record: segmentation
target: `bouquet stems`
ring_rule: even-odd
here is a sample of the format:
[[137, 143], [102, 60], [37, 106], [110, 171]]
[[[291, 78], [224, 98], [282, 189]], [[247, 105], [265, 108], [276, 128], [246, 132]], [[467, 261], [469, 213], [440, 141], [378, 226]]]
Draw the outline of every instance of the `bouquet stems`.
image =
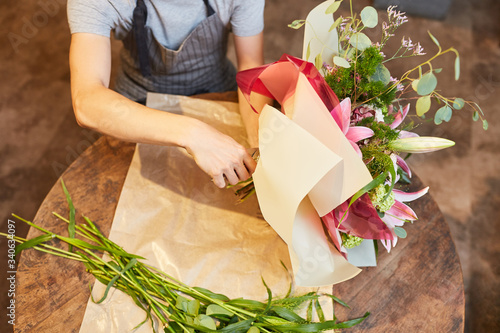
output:
[[[336, 318], [332, 320], [325, 320], [318, 299], [322, 297], [330, 297], [334, 303], [346, 304], [331, 295], [322, 295], [314, 293], [298, 296], [290, 296], [280, 299], [273, 299], [271, 291], [263, 281], [268, 293], [268, 300], [264, 302], [239, 298], [233, 299], [202, 288], [189, 286], [169, 275], [141, 262], [142, 257], [129, 253], [103, 235], [89, 218], [84, 216], [86, 224], [76, 225], [71, 198], [63, 186], [70, 208], [70, 219], [54, 213], [57, 218], [67, 223], [72, 236], [68, 237], [56, 234], [18, 216], [14, 215], [18, 219], [43, 232], [43, 234], [30, 240], [5, 234], [0, 235], [12, 238], [19, 244], [16, 248], [16, 255], [22, 250], [30, 248], [53, 255], [82, 262], [89, 273], [106, 286], [104, 293], [97, 301], [91, 293], [92, 300], [97, 304], [105, 300], [111, 287], [118, 289], [130, 296], [136, 305], [145, 311], [147, 317], [137, 327], [149, 321], [155, 331], [155, 322], [159, 323], [164, 332], [233, 332], [314, 332], [351, 327], [363, 321], [368, 315], [345, 322], [338, 322]], [[312, 322], [312, 315], [308, 312], [308, 318], [302, 318], [294, 312], [297, 306], [308, 303], [311, 310], [314, 303], [320, 322]], [[61, 249], [48, 244], [54, 237], [71, 246], [69, 250]], [[106, 255], [104, 260], [102, 254]]]

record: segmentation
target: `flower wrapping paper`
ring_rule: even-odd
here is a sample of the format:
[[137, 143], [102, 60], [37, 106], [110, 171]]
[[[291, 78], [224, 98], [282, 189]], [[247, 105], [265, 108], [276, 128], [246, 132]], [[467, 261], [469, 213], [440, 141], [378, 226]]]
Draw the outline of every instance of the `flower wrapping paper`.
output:
[[[259, 216], [259, 207], [255, 196], [238, 205], [233, 189], [219, 189], [214, 186], [209, 177], [199, 169], [191, 157], [181, 148], [138, 144], [123, 187], [109, 236], [111, 240], [124, 246], [125, 250], [142, 256], [148, 259], [147, 263], [153, 265], [192, 286], [200, 286], [226, 295], [232, 298], [240, 297], [262, 300], [267, 298], [266, 290], [261, 281], [262, 276], [276, 295], [285, 295], [290, 281], [289, 275], [281, 265], [280, 260], [291, 269], [287, 247], [273, 229]], [[148, 106], [195, 117], [208, 123], [234, 138], [242, 144], [246, 144], [246, 136], [236, 103], [198, 100], [186, 97], [156, 94], [149, 94]], [[96, 332], [117, 333], [128, 332], [145, 319], [145, 313], [135, 305], [128, 295], [113, 289], [102, 304], [95, 304], [89, 299], [80, 332]], [[100, 297], [106, 287], [96, 281], [93, 292], [95, 298]], [[152, 332], [152, 327], [148, 322], [133, 332]], [[331, 314], [331, 303], [323, 304], [325, 315]], [[297, 293], [311, 291], [311, 288], [297, 288]], [[331, 288], [324, 287], [319, 292], [331, 293]]]

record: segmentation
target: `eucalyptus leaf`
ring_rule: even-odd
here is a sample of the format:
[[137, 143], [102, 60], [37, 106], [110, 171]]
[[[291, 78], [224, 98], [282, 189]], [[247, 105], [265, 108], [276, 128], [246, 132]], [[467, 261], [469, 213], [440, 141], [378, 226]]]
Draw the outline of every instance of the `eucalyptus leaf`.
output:
[[458, 53], [457, 56], [455, 60], [455, 80], [458, 80], [460, 76], [460, 59]]
[[404, 228], [399, 227], [395, 227], [394, 230], [395, 234], [400, 238], [405, 238], [407, 237], [407, 233]]
[[422, 76], [417, 85], [417, 93], [422, 96], [424, 95], [428, 95], [434, 91], [437, 85], [437, 79], [435, 75], [431, 72], [428, 72]]
[[260, 330], [256, 327], [254, 326], [250, 328], [246, 333], [260, 333]]
[[331, 14], [335, 13], [338, 9], [341, 3], [341, 1], [335, 1], [326, 9], [325, 14]]
[[479, 118], [479, 113], [476, 111], [474, 111], [473, 114], [473, 121], [477, 121]]
[[347, 68], [351, 67], [350, 66], [349, 62], [345, 59], [341, 57], [337, 56], [334, 56], [333, 61], [334, 64], [340, 67]]
[[428, 96], [423, 96], [419, 98], [418, 99], [416, 103], [416, 111], [418, 116], [422, 116], [423, 115], [427, 112], [429, 111], [431, 104], [431, 100], [430, 95], [426, 95]]
[[322, 54], [320, 53], [318, 53], [315, 58], [315, 66], [318, 70], [322, 68], [323, 64]]
[[442, 121], [444, 121], [448, 122], [451, 118], [452, 113], [452, 109], [447, 105], [444, 105], [444, 106], [438, 109], [434, 117], [434, 122], [437, 126], [438, 125], [442, 123]]
[[437, 73], [441, 73], [442, 69], [443, 68], [438, 68], [433, 70], [435, 71], [433, 72]]
[[489, 125], [486, 119], [484, 119], [483, 122], [483, 129], [486, 130], [487, 130]]
[[419, 79], [414, 79], [416, 80], [413, 80], [411, 84], [412, 88], [415, 92], [417, 91], [418, 83], [419, 83]]
[[357, 32], [352, 35], [349, 41], [350, 45], [361, 51], [363, 51], [367, 48], [371, 46], [371, 41], [368, 36], [361, 32]]
[[385, 85], [389, 84], [390, 82], [390, 73], [388, 69], [382, 64], [378, 64], [376, 68], [375, 72], [369, 79], [370, 82], [377, 81], [381, 82]]
[[438, 46], [439, 50], [441, 50], [441, 48], [440, 44], [436, 38], [428, 31], [428, 33], [433, 42]]
[[465, 104], [465, 101], [461, 98], [455, 98], [454, 102], [453, 103], [453, 108], [457, 110], [459, 110], [463, 108]]
[[338, 27], [342, 21], [342, 19], [344, 18], [340, 17], [335, 20], [335, 22], [330, 26], [332, 27], [330, 27], [328, 32], [330, 32]]
[[375, 8], [374, 8], [370, 6], [366, 6], [361, 12], [360, 14], [363, 25], [368, 28], [374, 28], [378, 23], [378, 14]]
[[371, 46], [371, 41], [369, 37], [363, 33], [361, 32], [355, 32], [351, 37], [349, 41], [350, 45], [354, 47], [356, 49], [360, 51], [364, 51], [367, 48]]
[[307, 21], [303, 20], [295, 20], [290, 24], [287, 26], [293, 29], [298, 29], [302, 27], [305, 23]]

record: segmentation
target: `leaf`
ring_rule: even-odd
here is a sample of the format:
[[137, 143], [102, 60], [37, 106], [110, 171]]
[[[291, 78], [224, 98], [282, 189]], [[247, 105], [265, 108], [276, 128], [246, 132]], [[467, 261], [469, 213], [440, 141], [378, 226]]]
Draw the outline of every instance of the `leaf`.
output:
[[239, 298], [227, 302], [226, 304], [244, 308], [255, 311], [262, 311], [266, 308], [266, 304], [258, 301]]
[[303, 20], [295, 20], [290, 24], [288, 24], [288, 28], [289, 27], [293, 29], [298, 29], [302, 27], [305, 23], [307, 21]]
[[220, 306], [216, 304], [211, 304], [209, 305], [208, 305], [206, 310], [206, 314], [210, 316], [211, 315], [215, 314], [216, 315], [222, 315], [233, 316], [233, 313]]
[[110, 280], [101, 299], [100, 300], [96, 302], [94, 299], [92, 293], [91, 296], [92, 302], [99, 304], [103, 302], [107, 297], [109, 290], [122, 275], [130, 269], [136, 264], [137, 264], [137, 260], [135, 258], [130, 260], [128, 264], [117, 274]]
[[429, 111], [431, 104], [431, 100], [430, 95], [426, 95], [428, 96], [423, 96], [419, 98], [418, 99], [416, 103], [416, 111], [418, 116], [420, 116], [424, 115], [427, 111]]
[[404, 228], [399, 227], [395, 227], [394, 230], [395, 234], [400, 238], [404, 238], [403, 239], [407, 237], [407, 233]]
[[273, 311], [280, 317], [289, 321], [294, 322], [304, 322], [304, 318], [301, 317], [293, 311], [286, 308], [284, 307], [274, 306], [270, 308]]
[[257, 327], [253, 326], [255, 327], [251, 327], [246, 333], [260, 333], [260, 331]]
[[211, 330], [215, 330], [217, 329], [216, 325], [212, 317], [205, 315], [201, 314], [194, 318], [194, 324], [197, 325], [202, 326]]
[[341, 3], [341, 1], [335, 1], [326, 9], [325, 14], [331, 14], [335, 13], [338, 9]]
[[306, 318], [308, 322], [311, 322], [312, 320], [313, 301], [311, 300], [309, 303], [308, 308], [307, 306], [307, 311]]
[[479, 118], [479, 113], [476, 111], [474, 111], [473, 116], [473, 121], [477, 121]]
[[70, 238], [58, 235], [57, 238], [69, 244], [69, 245], [73, 245], [80, 248], [97, 250], [99, 251], [108, 252], [111, 254], [115, 254], [123, 257], [130, 258], [144, 259], [145, 260], [146, 259], [140, 256], [128, 253], [125, 251], [113, 248], [108, 247], [108, 248], [100, 246], [93, 245], [87, 242], [74, 238]]
[[199, 287], [194, 287], [195, 290], [210, 298], [220, 300], [226, 302], [230, 300], [228, 297], [222, 294], [213, 293], [213, 292], [207, 289]]
[[324, 313], [318, 299], [316, 299], [314, 304], [315, 306], [319, 321], [321, 322], [325, 322], [325, 318]]
[[435, 74], [436, 73], [440, 73], [442, 70], [442, 68], [436, 68], [438, 69], [434, 69]]
[[370, 82], [376, 81], [381, 82], [385, 85], [386, 85], [390, 83], [390, 73], [388, 69], [382, 64], [378, 64], [376, 68], [375, 72], [369, 79]]
[[311, 50], [310, 46], [311, 42], [309, 42], [307, 46], [306, 56], [306, 60], [308, 60], [310, 56]]
[[453, 103], [453, 108], [457, 110], [459, 110], [463, 108], [465, 104], [465, 101], [461, 98], [455, 98], [454, 102]]
[[271, 307], [272, 297], [272, 292], [271, 290], [266, 283], [263, 277], [261, 277], [262, 282], [264, 285], [266, 289], [268, 297], [266, 308], [264, 311], [265, 312]]
[[333, 61], [334, 64], [340, 67], [346, 68], [350, 68], [350, 66], [349, 62], [345, 59], [341, 57], [337, 56], [334, 56]]
[[460, 76], [460, 61], [458, 53], [457, 52], [457, 56], [455, 60], [455, 80], [458, 80]]
[[435, 75], [431, 72], [428, 72], [422, 76], [417, 85], [417, 93], [422, 96], [424, 95], [428, 95], [433, 92], [437, 85], [437, 79]]
[[375, 8], [374, 8], [370, 6], [366, 6], [361, 12], [360, 14], [363, 25], [368, 28], [374, 28], [378, 23], [378, 14]]
[[315, 66], [318, 70], [322, 68], [323, 65], [322, 54], [320, 53], [316, 55], [315, 60]]
[[363, 317], [358, 318], [343, 322], [338, 324], [336, 328], [340, 329], [345, 328], [349, 328], [354, 326], [364, 321], [370, 314], [369, 312], [366, 312]]
[[329, 294], [326, 294], [324, 295], [330, 297], [333, 301], [347, 308], [350, 308], [347, 303], [346, 303], [337, 297], [333, 295]]
[[197, 315], [199, 314], [200, 304], [199, 300], [195, 300], [189, 300], [187, 304], [187, 313], [193, 315]]
[[363, 51], [367, 48], [371, 46], [371, 41], [365, 34], [361, 32], [357, 32], [352, 35], [349, 41], [352, 46], [361, 51]]
[[232, 324], [229, 325], [223, 328], [218, 330], [219, 332], [236, 333], [244, 333], [248, 331], [252, 326], [252, 323], [256, 320], [254, 319], [248, 319], [246, 320], [240, 321], [236, 323]]
[[486, 119], [484, 119], [483, 122], [483, 129], [486, 130], [487, 130], [489, 125]]
[[16, 246], [15, 249], [15, 256], [17, 256], [22, 250], [27, 249], [33, 247], [50, 240], [55, 237], [51, 234], [45, 234], [31, 239]]
[[448, 122], [451, 118], [452, 114], [452, 110], [448, 105], [444, 105], [444, 106], [437, 110], [435, 115], [434, 118], [434, 122], [437, 126], [438, 125], [442, 123], [442, 121], [444, 121]]
[[348, 208], [342, 217], [339, 223], [340, 224], [343, 220], [352, 204], [359, 198], [363, 195], [384, 182], [385, 182], [386, 178], [387, 178], [388, 172], [384, 172], [378, 176], [369, 183], [366, 185], [352, 196], [348, 206]]
[[[75, 209], [72, 200], [63, 180], [61, 178], [61, 184], [68, 204], [69, 210], [69, 217], [68, 234], [70, 238], [75, 238]], [[69, 247], [69, 251], [72, 252], [72, 246], [70, 243]]]
[[342, 19], [344, 18], [340, 17], [335, 20], [335, 22], [330, 26], [332, 27], [330, 27], [328, 32], [330, 32], [338, 27], [342, 21]]
[[413, 90], [416, 92], [417, 90], [418, 85], [419, 81], [419, 79], [414, 79], [416, 80], [413, 80], [411, 85], [412, 85]]
[[438, 41], [430, 32], [429, 30], [428, 33], [433, 42], [438, 46], [439, 50], [441, 50], [441, 47]]

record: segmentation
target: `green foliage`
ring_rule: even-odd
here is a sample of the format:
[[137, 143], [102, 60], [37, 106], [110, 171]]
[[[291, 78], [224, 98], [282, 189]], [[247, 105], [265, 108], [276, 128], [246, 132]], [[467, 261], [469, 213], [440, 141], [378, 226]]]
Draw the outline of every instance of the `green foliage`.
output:
[[392, 129], [386, 124], [374, 121], [373, 116], [362, 120], [358, 125], [370, 127], [374, 132], [374, 134], [368, 144], [360, 147], [364, 161], [368, 161], [370, 162], [366, 165], [372, 176], [375, 177], [393, 168], [393, 163], [389, 155], [392, 152], [389, 148], [389, 143], [397, 139], [399, 132]]
[[384, 173], [392, 167], [393, 163], [390, 157], [384, 151], [381, 147], [376, 144], [371, 143], [367, 145], [360, 148], [363, 156], [363, 160], [370, 162], [366, 165], [372, 176], [374, 177]]
[[[238, 298], [231, 300], [225, 296], [202, 288], [193, 288], [158, 270], [138, 260], [144, 258], [127, 252], [104, 236], [90, 220], [84, 217], [87, 223], [82, 225], [74, 224], [75, 234], [85, 240], [57, 235], [31, 222], [18, 218], [44, 234], [30, 240], [18, 237], [14, 237], [18, 243], [17, 252], [31, 248], [54, 255], [81, 262], [86, 266], [88, 272], [92, 274], [107, 287], [103, 295], [98, 302], [105, 300], [111, 287], [118, 289], [129, 295], [137, 306], [146, 311], [146, 319], [135, 327], [137, 328], [147, 321], [159, 321], [165, 332], [175, 333], [216, 332], [238, 333], [279, 332], [318, 332], [324, 330], [351, 327], [363, 321], [370, 313], [366, 313], [363, 317], [343, 322], [335, 320], [325, 321], [323, 313], [317, 298], [326, 296], [336, 300], [333, 295], [321, 295], [314, 292], [301, 296], [288, 296], [282, 299], [272, 300], [271, 290], [264, 284], [268, 293], [267, 303]], [[294, 308], [306, 302], [314, 302], [319, 322], [304, 319], [294, 312]], [[74, 247], [72, 252], [46, 244], [55, 238]], [[56, 214], [54, 215], [70, 225], [71, 221]], [[72, 206], [71, 198], [67, 192], [68, 206]], [[101, 259], [104, 252], [110, 261]], [[8, 234], [0, 234], [5, 237], [10, 237]], [[94, 250], [103, 252], [98, 254]]]
[[372, 104], [378, 107], [383, 107], [392, 103], [395, 99], [396, 89], [389, 86], [386, 79], [387, 73], [383, 70], [384, 66], [382, 65], [383, 57], [380, 53], [377, 47], [372, 46], [365, 49], [358, 57], [355, 64], [347, 68], [339, 66], [330, 71], [325, 74], [325, 80], [335, 93], [340, 100], [350, 96], [352, 103], [360, 104], [368, 101]]

